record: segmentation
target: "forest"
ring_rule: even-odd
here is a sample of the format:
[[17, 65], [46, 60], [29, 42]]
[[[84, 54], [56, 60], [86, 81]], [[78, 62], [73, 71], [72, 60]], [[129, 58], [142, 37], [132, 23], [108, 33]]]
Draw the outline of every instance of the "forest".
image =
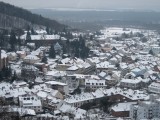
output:
[[27, 27], [29, 25], [31, 26], [36, 25], [47, 26], [55, 30], [59, 30], [58, 31], [63, 29], [65, 25], [58, 23], [56, 20], [52, 20], [48, 18], [46, 18], [40, 15], [31, 13], [31, 12], [22, 8], [17, 7], [3, 2], [0, 2], [0, 27], [5, 28], [3, 27], [11, 28], [15, 27], [13, 28]]

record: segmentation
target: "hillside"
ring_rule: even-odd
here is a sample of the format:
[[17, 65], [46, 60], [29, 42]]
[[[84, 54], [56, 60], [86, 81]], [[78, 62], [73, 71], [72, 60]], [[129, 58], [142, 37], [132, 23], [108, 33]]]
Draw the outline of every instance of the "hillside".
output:
[[52, 20], [48, 18], [43, 17], [40, 15], [34, 14], [29, 11], [22, 8], [17, 7], [3, 2], [0, 2], [0, 27], [6, 27], [13, 28], [11, 27], [19, 28], [23, 28], [27, 26], [28, 24], [30, 25], [34, 25], [49, 26], [49, 27], [54, 29], [56, 30], [60, 30], [64, 28], [64, 25], [61, 24], [54, 20]]

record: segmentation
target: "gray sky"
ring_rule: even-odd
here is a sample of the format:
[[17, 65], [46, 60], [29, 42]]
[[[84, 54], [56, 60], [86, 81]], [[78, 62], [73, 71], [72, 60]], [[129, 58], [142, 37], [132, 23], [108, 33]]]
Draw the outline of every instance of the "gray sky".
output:
[[137, 9], [154, 10], [160, 10], [160, 0], [0, 0], [2, 1], [13, 4], [17, 6], [19, 6], [25, 8], [81, 8], [98, 9]]

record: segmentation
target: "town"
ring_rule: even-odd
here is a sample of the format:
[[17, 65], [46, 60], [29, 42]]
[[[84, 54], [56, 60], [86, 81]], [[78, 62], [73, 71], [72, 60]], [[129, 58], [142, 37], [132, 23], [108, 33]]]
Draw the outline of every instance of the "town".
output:
[[65, 28], [62, 32], [52, 31], [49, 27], [36, 29], [28, 27], [28, 29], [23, 31], [23, 34], [18, 36], [15, 30], [7, 31], [1, 29], [0, 36], [1, 43], [0, 66], [0, 115], [8, 120], [12, 118], [12, 120], [45, 120], [101, 120], [129, 120], [154, 119], [158, 120], [160, 117], [160, 99], [159, 95], [160, 91], [160, 64], [159, 60], [160, 56], [160, 34], [155, 30], [151, 30], [121, 27], [107, 27], [102, 30], [95, 32], [90, 32], [70, 31]]

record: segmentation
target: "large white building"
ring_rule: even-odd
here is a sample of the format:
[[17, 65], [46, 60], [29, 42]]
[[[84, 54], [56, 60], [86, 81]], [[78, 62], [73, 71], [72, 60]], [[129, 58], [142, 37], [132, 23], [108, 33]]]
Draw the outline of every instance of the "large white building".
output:
[[106, 82], [106, 80], [101, 80], [89, 79], [85, 79], [85, 88], [88, 90], [94, 91], [99, 88], [106, 88], [107, 87]]
[[148, 87], [148, 91], [154, 93], [160, 93], [160, 83], [156, 83], [155, 82], [151, 83]]
[[120, 82], [120, 86], [123, 87], [135, 89], [139, 88], [141, 85], [141, 80], [137, 79], [122, 79]]
[[131, 120], [138, 120], [147, 119], [160, 118], [160, 99], [156, 99], [153, 101], [143, 101], [138, 103], [140, 104], [136, 105], [131, 105], [130, 116]]
[[29, 96], [25, 97], [19, 97], [19, 103], [20, 107], [21, 107], [28, 109], [32, 109], [36, 111], [34, 112], [40, 113], [38, 112], [43, 112], [41, 100], [34, 96]]

